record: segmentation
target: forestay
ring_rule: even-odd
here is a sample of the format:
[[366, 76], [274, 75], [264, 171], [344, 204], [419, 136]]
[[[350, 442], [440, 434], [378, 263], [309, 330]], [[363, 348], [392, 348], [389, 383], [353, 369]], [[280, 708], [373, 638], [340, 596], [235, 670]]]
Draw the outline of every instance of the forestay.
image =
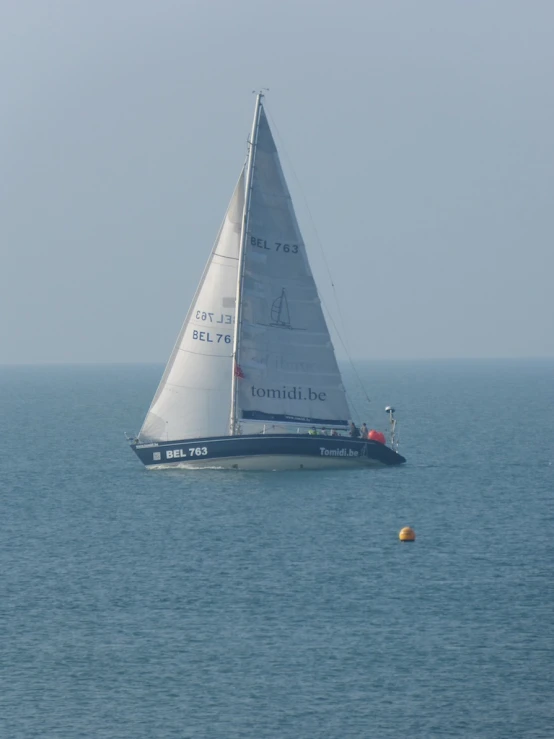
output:
[[228, 434], [232, 369], [232, 354], [241, 224], [244, 208], [244, 173], [243, 169], [199, 286], [139, 435], [139, 441], [167, 441]]
[[[346, 425], [350, 415], [343, 385], [329, 334], [286, 182], [263, 106], [260, 112], [257, 141], [253, 156], [252, 187], [245, 244], [243, 281], [241, 293], [242, 311], [239, 329], [237, 360], [241, 375], [238, 384], [237, 417], [244, 421], [330, 425]], [[246, 424], [251, 430], [256, 424]]]

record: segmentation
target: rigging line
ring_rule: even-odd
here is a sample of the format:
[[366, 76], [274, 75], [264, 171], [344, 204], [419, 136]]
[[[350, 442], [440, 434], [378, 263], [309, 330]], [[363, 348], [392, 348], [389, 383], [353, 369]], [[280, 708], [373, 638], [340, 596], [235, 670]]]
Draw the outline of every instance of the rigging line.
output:
[[[321, 252], [329, 280], [332, 288], [334, 300], [337, 308], [338, 314], [342, 328], [342, 332], [346, 337], [345, 324], [339, 302], [337, 293], [322, 242], [300, 181], [285, 147], [283, 139], [276, 124], [273, 116], [265, 104], [264, 107], [271, 121], [272, 126], [279, 139], [281, 148], [296, 182], [305, 205], [314, 233], [316, 237], [316, 241]], [[349, 362], [365, 398], [368, 403], [372, 403], [356, 368], [347, 345], [333, 319], [330, 311], [322, 300], [331, 321], [340, 340]]]
[[[356, 369], [351, 360], [348, 354], [348, 352], [331, 314], [324, 300], [321, 299], [323, 306], [328, 317], [332, 324], [336, 334], [338, 337], [350, 361], [352, 368], [357, 375]], [[352, 397], [345, 388], [345, 393], [348, 402], [353, 411], [360, 416], [359, 409], [360, 411], [358, 404], [354, 403]], [[359, 377], [358, 378], [362, 390], [366, 398], [368, 403], [371, 403], [367, 395]]]

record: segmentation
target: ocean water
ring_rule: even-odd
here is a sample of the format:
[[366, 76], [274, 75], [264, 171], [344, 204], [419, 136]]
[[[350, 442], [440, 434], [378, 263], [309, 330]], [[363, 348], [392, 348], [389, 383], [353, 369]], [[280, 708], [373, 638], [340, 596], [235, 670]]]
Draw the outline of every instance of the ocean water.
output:
[[[359, 368], [373, 401], [358, 420], [385, 429], [384, 405], [395, 403], [406, 465], [399, 468], [337, 472], [248, 473], [216, 471], [146, 471], [126, 445], [122, 431], [137, 431], [162, 371], [157, 366], [0, 367], [1, 464], [0, 469], [0, 738], [233, 738], [392, 737], [553, 738], [554, 732], [554, 361], [496, 361], [366, 363]], [[398, 542], [398, 530], [413, 525], [418, 539], [412, 545]]]

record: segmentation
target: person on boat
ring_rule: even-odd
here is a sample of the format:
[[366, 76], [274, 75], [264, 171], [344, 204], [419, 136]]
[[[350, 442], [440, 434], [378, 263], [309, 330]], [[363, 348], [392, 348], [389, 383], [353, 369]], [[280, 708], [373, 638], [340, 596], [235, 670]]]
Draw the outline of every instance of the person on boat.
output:
[[315, 426], [311, 428], [308, 433], [311, 436], [317, 436], [317, 431], [315, 427]]
[[366, 423], [364, 422], [361, 427], [360, 430], [360, 434], [363, 439], [367, 439], [368, 437], [368, 429]]
[[321, 435], [326, 436], [328, 435], [327, 429], [324, 427], [322, 427], [321, 431]]
[[351, 421], [349, 435], [354, 438], [358, 438], [360, 434], [359, 429], [358, 429], [353, 421]]
[[331, 434], [332, 437], [336, 437], [339, 436], [339, 435], [336, 429], [332, 429]]

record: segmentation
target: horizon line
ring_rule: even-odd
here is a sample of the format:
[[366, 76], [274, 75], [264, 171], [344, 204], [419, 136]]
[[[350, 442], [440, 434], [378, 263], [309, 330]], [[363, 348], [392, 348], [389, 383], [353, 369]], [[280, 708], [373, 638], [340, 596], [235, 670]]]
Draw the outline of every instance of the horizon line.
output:
[[[346, 357], [337, 359], [339, 363], [387, 362], [439, 362], [472, 361], [554, 361], [554, 354], [539, 356], [535, 355], [515, 356], [468, 356], [446, 357], [437, 356], [421, 357], [355, 357], [350, 360]], [[157, 366], [168, 364], [166, 360], [64, 360], [39, 360], [35, 361], [24, 361], [0, 362], [0, 367], [35, 367], [58, 366]]]

